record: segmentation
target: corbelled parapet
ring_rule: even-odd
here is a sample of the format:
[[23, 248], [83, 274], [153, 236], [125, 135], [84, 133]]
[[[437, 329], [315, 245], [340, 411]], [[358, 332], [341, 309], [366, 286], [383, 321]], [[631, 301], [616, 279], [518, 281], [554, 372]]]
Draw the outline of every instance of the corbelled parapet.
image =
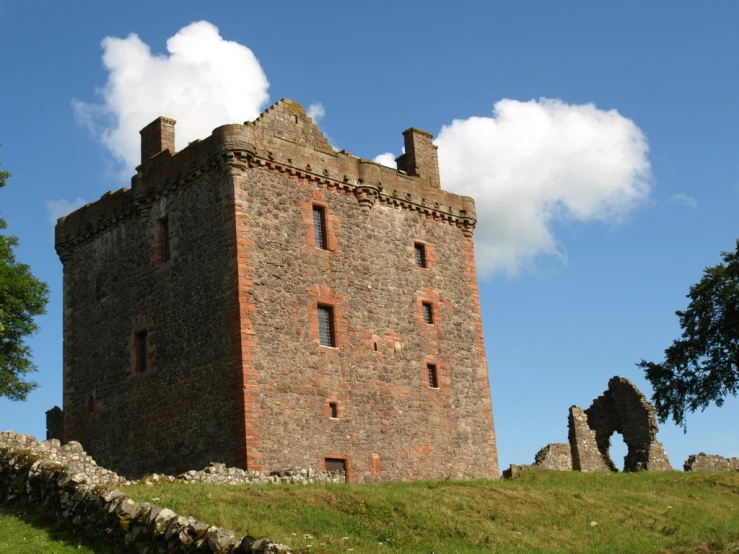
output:
[[355, 195], [360, 209], [368, 212], [376, 202], [419, 212], [439, 221], [459, 227], [466, 237], [471, 237], [476, 223], [474, 199], [441, 190], [436, 149], [430, 133], [413, 128], [404, 131], [406, 153], [399, 158], [397, 170], [354, 156], [347, 151], [335, 152], [299, 103], [284, 98], [263, 112], [255, 121], [218, 127], [207, 139], [194, 141], [177, 153], [174, 146], [174, 120], [161, 116], [141, 130], [142, 162], [132, 180], [132, 187], [106, 193], [97, 201], [81, 208], [59, 220], [56, 229], [56, 249], [64, 263], [66, 250], [75, 243], [103, 230], [117, 221], [150, 209], [152, 203], [168, 189], [186, 185], [204, 172], [220, 168], [257, 168], [284, 173], [332, 189], [337, 189]]

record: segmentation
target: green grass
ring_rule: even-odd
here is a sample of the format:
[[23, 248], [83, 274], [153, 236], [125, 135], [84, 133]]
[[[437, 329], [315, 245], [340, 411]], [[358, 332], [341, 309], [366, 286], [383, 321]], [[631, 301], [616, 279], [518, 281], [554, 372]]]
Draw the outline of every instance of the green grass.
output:
[[36, 510], [29, 507], [7, 506], [0, 505], [0, 553], [5, 554], [109, 554], [110, 550], [98, 547], [92, 548], [84, 544], [77, 538], [68, 533], [52, 529], [48, 522], [41, 518]]
[[212, 524], [233, 529], [239, 535], [263, 536], [314, 552], [395, 553], [564, 552], [658, 552], [691, 553], [728, 552], [739, 553], [739, 473], [697, 473], [627, 474], [529, 471], [515, 481], [385, 483], [357, 485], [291, 485], [242, 487], [196, 484], [132, 485], [126, 490], [135, 500], [146, 500]]

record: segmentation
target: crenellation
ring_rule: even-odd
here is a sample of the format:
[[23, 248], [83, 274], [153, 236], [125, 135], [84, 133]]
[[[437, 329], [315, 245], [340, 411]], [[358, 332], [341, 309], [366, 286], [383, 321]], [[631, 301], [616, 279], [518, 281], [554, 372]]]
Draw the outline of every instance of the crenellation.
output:
[[[217, 127], [208, 138], [192, 142], [180, 152], [174, 152], [174, 147], [157, 152], [138, 168], [138, 172], [132, 179], [133, 194], [117, 197], [124, 189], [113, 195], [107, 193], [100, 200], [82, 207], [62, 220], [57, 229], [57, 246], [82, 234], [89, 236], [105, 228], [111, 212], [115, 212], [133, 201], [140, 208], [169, 188], [191, 181], [214, 164], [220, 164], [230, 156], [288, 173], [329, 186], [348, 185], [353, 193], [357, 187], [367, 189], [363, 185], [370, 175], [378, 190], [375, 196], [380, 202], [389, 203], [407, 209], [417, 210], [456, 224], [467, 233], [474, 229], [476, 218], [474, 202], [470, 197], [460, 196], [443, 190], [429, 181], [438, 182], [438, 162], [428, 162], [437, 164], [436, 177], [429, 177], [427, 173], [420, 176], [389, 168], [372, 161], [333, 151], [325, 140], [319, 140], [315, 135], [321, 133], [312, 123], [308, 126], [316, 132], [304, 138], [315, 142], [307, 145], [296, 142], [285, 148], [284, 137], [275, 137], [264, 131], [273, 129], [269, 118], [263, 118], [265, 113], [273, 113], [276, 106], [301, 106], [285, 98], [271, 107], [251, 125], [231, 124]], [[416, 129], [409, 129], [415, 136], [424, 137], [430, 133]], [[304, 116], [305, 110], [289, 108]], [[314, 144], [325, 145], [326, 149], [318, 149]], [[116, 201], [104, 200], [110, 196], [116, 197]], [[280, 140], [284, 145], [275, 144], [275, 139]], [[368, 206], [364, 201], [359, 208]], [[341, 175], [341, 179], [329, 177]]]

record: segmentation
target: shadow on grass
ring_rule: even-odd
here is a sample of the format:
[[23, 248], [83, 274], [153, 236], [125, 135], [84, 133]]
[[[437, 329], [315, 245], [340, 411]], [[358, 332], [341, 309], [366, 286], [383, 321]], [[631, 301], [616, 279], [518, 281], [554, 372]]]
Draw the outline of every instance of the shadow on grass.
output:
[[[0, 523], [7, 517], [9, 521], [14, 519], [43, 533], [46, 540], [53, 542], [55, 546], [64, 552], [70, 552], [74, 551], [81, 554], [114, 554], [119, 551], [108, 546], [103, 546], [79, 537], [68, 530], [60, 527], [56, 521], [40, 512], [36, 507], [14, 503], [12, 504], [0, 504]], [[4, 531], [0, 528], [0, 542]]]

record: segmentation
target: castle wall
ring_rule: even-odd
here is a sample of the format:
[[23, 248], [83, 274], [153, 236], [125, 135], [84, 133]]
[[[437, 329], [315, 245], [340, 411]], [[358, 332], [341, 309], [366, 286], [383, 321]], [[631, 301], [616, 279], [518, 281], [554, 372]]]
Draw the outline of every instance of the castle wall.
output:
[[[217, 170], [137, 205], [123, 202], [118, 221], [106, 229], [63, 250], [64, 272], [64, 408], [67, 440], [78, 440], [100, 463], [128, 476], [154, 471], [167, 472], [203, 467], [213, 460], [234, 464], [234, 450], [243, 437], [235, 434], [233, 419], [242, 400], [226, 372], [232, 353], [228, 307], [233, 300], [233, 286], [229, 279], [234, 263], [227, 235], [232, 216], [225, 213], [225, 197], [231, 196], [231, 178]], [[135, 333], [147, 330], [148, 370], [137, 371]], [[167, 216], [170, 235], [171, 259], [164, 263], [160, 219]], [[131, 198], [136, 189], [125, 193]]]
[[[355, 195], [267, 168], [253, 167], [237, 179], [237, 202], [247, 221], [250, 243], [245, 246], [253, 273], [253, 312], [249, 321], [254, 334], [253, 390], [254, 436], [257, 440], [250, 467], [273, 469], [321, 467], [323, 457], [348, 459], [349, 480], [490, 477], [498, 474], [478, 298], [471, 243], [459, 228], [415, 212], [377, 202], [367, 210], [360, 209]], [[333, 305], [336, 319], [337, 349], [318, 345], [316, 304]], [[328, 251], [316, 249], [312, 241], [311, 209], [314, 203], [327, 207], [330, 239]], [[414, 242], [426, 243], [430, 268], [415, 267]], [[428, 388], [427, 363], [435, 363], [439, 371], [439, 389]], [[434, 311], [434, 325], [424, 324], [420, 302], [431, 301]], [[329, 418], [329, 401], [338, 403], [339, 419]]]

